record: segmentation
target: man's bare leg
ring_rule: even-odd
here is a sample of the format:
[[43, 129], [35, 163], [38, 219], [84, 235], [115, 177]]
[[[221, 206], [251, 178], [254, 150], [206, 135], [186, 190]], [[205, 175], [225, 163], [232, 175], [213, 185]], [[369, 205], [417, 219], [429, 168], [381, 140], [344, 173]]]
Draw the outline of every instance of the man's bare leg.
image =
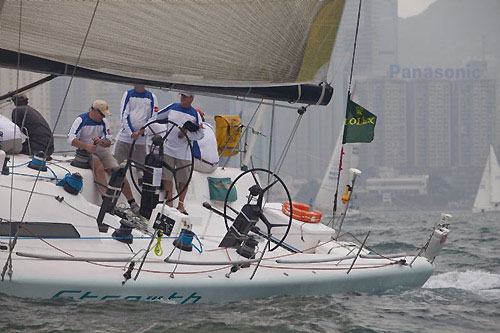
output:
[[107, 181], [103, 164], [102, 163], [96, 155], [93, 155], [91, 159], [91, 163], [90, 164], [97, 182], [98, 182], [97, 186], [102, 195], [105, 195], [106, 189], [107, 188], [103, 187], [107, 185]]
[[180, 194], [179, 199], [179, 201], [177, 209], [181, 212], [184, 212], [185, 210], [184, 204], [184, 200], [187, 194], [188, 188], [185, 183], [183, 183], [179, 182], [179, 186], [178, 189], [184, 191]]

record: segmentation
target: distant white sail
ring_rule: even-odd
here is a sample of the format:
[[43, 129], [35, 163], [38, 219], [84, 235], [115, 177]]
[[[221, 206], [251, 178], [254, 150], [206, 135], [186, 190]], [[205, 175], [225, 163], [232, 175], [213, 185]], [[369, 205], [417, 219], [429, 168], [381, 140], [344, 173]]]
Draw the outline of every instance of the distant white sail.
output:
[[[314, 208], [330, 214], [333, 209], [333, 204], [337, 183], [339, 164], [342, 146], [342, 138], [343, 132], [341, 131], [336, 143], [331, 159], [314, 203]], [[342, 170], [340, 177], [339, 188], [337, 202], [337, 212], [343, 212], [345, 204], [342, 202], [341, 198], [345, 192], [346, 185], [350, 183], [351, 177], [349, 171], [350, 168], [357, 168], [359, 163], [359, 144], [346, 144], [344, 147], [344, 153], [342, 165]]]
[[481, 180], [474, 204], [473, 208], [473, 212], [500, 211], [500, 167], [492, 146], [490, 146], [490, 152]]

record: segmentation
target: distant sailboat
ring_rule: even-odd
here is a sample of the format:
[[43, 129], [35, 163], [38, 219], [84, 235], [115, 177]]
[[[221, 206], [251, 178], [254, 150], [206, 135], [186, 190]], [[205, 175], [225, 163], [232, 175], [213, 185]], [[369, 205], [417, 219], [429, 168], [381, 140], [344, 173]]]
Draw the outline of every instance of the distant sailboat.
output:
[[[314, 203], [314, 208], [322, 211], [326, 213], [332, 213], [334, 196], [336, 190], [340, 157], [342, 148], [342, 138], [343, 132], [341, 131], [337, 140], [336, 145], [318, 192], [317, 196]], [[344, 193], [347, 184], [349, 184], [351, 175], [348, 171], [351, 168], [357, 168], [359, 163], [359, 144], [348, 144], [344, 146], [344, 152], [342, 166], [344, 172], [340, 172], [339, 192], [337, 200], [337, 212], [340, 213], [344, 211], [345, 205], [342, 201], [341, 198]], [[347, 212], [347, 216], [355, 216], [360, 215], [360, 211], [354, 207], [350, 206]]]
[[490, 146], [490, 153], [482, 176], [481, 181], [476, 197], [473, 208], [473, 212], [477, 212], [500, 211], [500, 167], [492, 146]]

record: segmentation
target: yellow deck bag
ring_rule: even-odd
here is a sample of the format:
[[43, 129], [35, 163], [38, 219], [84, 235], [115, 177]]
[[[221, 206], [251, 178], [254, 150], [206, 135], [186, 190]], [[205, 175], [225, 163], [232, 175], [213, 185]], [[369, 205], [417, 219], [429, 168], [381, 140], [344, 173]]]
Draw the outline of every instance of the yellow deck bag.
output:
[[239, 150], [239, 142], [241, 134], [241, 130], [242, 126], [240, 117], [235, 115], [218, 115], [214, 117], [216, 124], [216, 137], [218, 148], [218, 152], [219, 156], [230, 156], [238, 154]]

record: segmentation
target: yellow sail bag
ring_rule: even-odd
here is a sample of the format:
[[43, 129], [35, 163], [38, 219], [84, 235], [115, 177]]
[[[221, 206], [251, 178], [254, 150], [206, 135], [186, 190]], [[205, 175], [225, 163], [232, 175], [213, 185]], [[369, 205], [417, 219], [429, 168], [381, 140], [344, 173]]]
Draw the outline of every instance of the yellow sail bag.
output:
[[218, 152], [219, 156], [232, 156], [238, 154], [239, 150], [239, 142], [241, 135], [241, 130], [242, 126], [240, 117], [235, 115], [218, 115], [214, 117], [216, 124], [216, 137], [218, 148]]

